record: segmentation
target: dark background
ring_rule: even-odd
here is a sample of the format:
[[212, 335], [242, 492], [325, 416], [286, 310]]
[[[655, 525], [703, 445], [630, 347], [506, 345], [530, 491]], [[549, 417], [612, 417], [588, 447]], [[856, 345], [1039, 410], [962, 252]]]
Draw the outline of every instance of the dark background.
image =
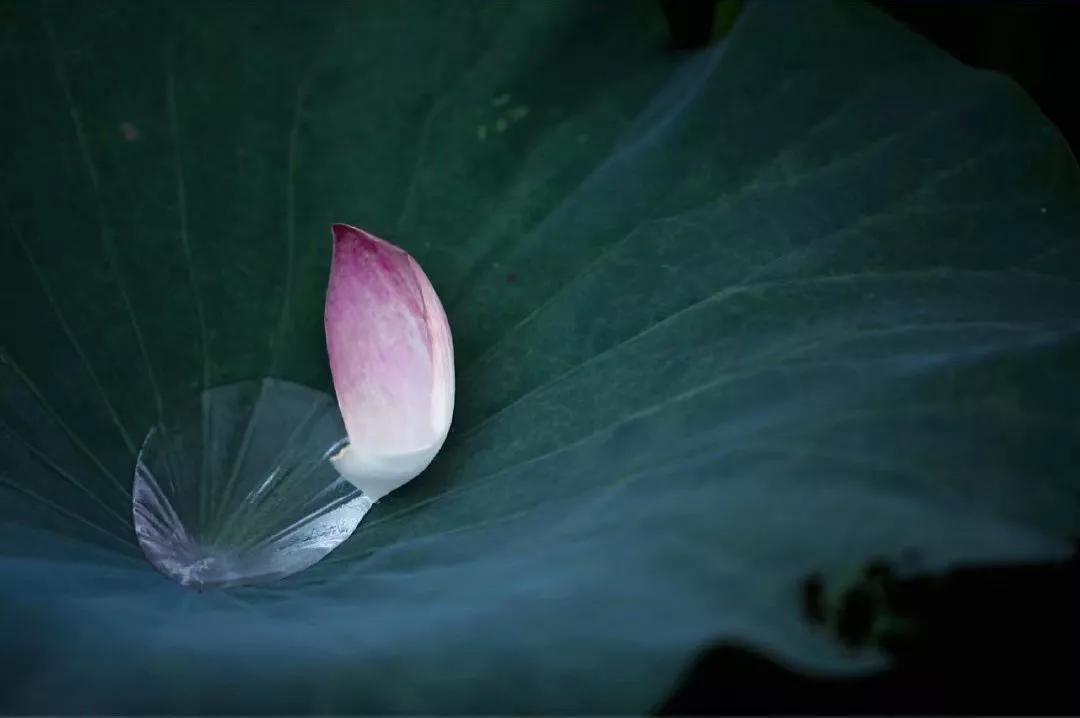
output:
[[1076, 32], [1080, 27], [1080, 2], [956, 2], [952, 3], [874, 0], [874, 4], [968, 65], [999, 71], [1012, 77], [1027, 91], [1068, 140], [1075, 154], [1080, 137], [1080, 103], [1077, 99], [1080, 63]]
[[[1074, 152], [1080, 140], [1080, 102], [1078, 96], [1080, 61], [1080, 1], [1037, 2], [1032, 0], [1008, 2], [975, 2], [971, 0], [936, 1], [922, 0], [868, 0], [873, 4], [964, 63], [974, 67], [998, 71], [1010, 76], [1024, 88], [1067, 139]], [[677, 51], [701, 46], [727, 27], [741, 4], [740, 0], [659, 0], [671, 28], [671, 47]]]
[[[657, 710], [662, 714], [771, 713], [835, 714], [1018, 713], [1080, 714], [1080, 549], [1071, 561], [1031, 566], [988, 566], [964, 568], [945, 575], [896, 578], [886, 561], [869, 562], [858, 578], [843, 586], [830, 585], [827, 577], [807, 575], [803, 587], [804, 618], [852, 651], [875, 649], [891, 654], [894, 666], [885, 673], [866, 677], [839, 679], [802, 675], [737, 645], [718, 644], [703, 652], [670, 699]], [[949, 2], [870, 0], [876, 6], [966, 64], [1007, 74], [1023, 87], [1064, 136], [1075, 154], [1080, 138], [1080, 2]], [[741, 3], [731, 0], [659, 0], [668, 20], [672, 52], [699, 48], [730, 26]]]

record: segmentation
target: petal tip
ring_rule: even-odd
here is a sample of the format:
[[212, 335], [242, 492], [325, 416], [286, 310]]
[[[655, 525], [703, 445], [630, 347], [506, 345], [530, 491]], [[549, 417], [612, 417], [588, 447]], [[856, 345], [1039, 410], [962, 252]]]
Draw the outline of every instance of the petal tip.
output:
[[366, 239], [370, 239], [370, 235], [365, 231], [350, 225], [339, 223], [334, 223], [331, 228], [333, 240], [335, 246], [354, 241], [362, 241]]
[[354, 243], [360, 245], [365, 245], [370, 249], [391, 249], [397, 252], [407, 254], [402, 249], [383, 239], [365, 230], [343, 223], [334, 223], [331, 228], [334, 243], [335, 247]]
[[355, 234], [365, 234], [363, 230], [347, 224], [341, 223], [334, 223], [331, 228], [332, 234], [335, 241], [341, 241], [346, 239]]

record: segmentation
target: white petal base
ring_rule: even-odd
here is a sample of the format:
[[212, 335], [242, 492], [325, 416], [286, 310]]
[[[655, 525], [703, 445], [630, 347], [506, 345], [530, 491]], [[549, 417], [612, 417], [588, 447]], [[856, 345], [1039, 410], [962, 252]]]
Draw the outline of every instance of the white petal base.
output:
[[335, 468], [346, 479], [359, 489], [374, 502], [419, 475], [431, 462], [441, 447], [445, 436], [431, 446], [418, 451], [395, 454], [375, 455], [357, 450], [355, 446], [346, 446], [330, 460]]

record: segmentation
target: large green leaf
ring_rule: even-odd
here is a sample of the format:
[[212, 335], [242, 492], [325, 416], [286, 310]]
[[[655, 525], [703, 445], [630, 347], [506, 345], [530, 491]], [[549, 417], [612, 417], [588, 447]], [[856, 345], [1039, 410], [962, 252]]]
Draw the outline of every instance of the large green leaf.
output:
[[[0, 4], [2, 177], [0, 439], [0, 628], [5, 674], [0, 710], [124, 712], [406, 711], [636, 712], [659, 702], [702, 645], [735, 640], [803, 669], [844, 673], [881, 665], [877, 653], [845, 651], [801, 618], [796, 587], [810, 570], [840, 573], [871, 556], [907, 556], [925, 571], [960, 562], [1055, 557], [1080, 525], [1077, 471], [1080, 345], [1080, 177], [1066, 146], [1025, 95], [1004, 78], [966, 69], [873, 11], [846, 3], [751, 3], [724, 42], [692, 56], [665, 55], [663, 17], [653, 1], [606, 3], [32, 3]], [[194, 594], [156, 574], [141, 557], [129, 524], [133, 457], [147, 428], [207, 387], [270, 376], [329, 390], [320, 311], [334, 221], [356, 223], [409, 249], [426, 269], [447, 306], [457, 345], [459, 411], [443, 454], [426, 474], [376, 506], [349, 541], [316, 567], [266, 587]]]

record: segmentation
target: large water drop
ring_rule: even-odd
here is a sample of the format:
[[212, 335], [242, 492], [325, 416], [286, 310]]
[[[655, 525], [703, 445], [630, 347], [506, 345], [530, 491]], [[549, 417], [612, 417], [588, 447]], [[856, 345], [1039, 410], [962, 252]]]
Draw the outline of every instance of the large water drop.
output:
[[145, 556], [159, 571], [185, 585], [198, 589], [243, 585], [279, 579], [313, 565], [349, 537], [372, 504], [370, 500], [336, 473], [327, 459], [344, 445], [346, 435], [335, 401], [326, 394], [288, 382], [266, 379], [205, 390], [193, 405], [170, 412], [170, 419], [150, 429], [138, 458], [133, 489], [134, 528]]

